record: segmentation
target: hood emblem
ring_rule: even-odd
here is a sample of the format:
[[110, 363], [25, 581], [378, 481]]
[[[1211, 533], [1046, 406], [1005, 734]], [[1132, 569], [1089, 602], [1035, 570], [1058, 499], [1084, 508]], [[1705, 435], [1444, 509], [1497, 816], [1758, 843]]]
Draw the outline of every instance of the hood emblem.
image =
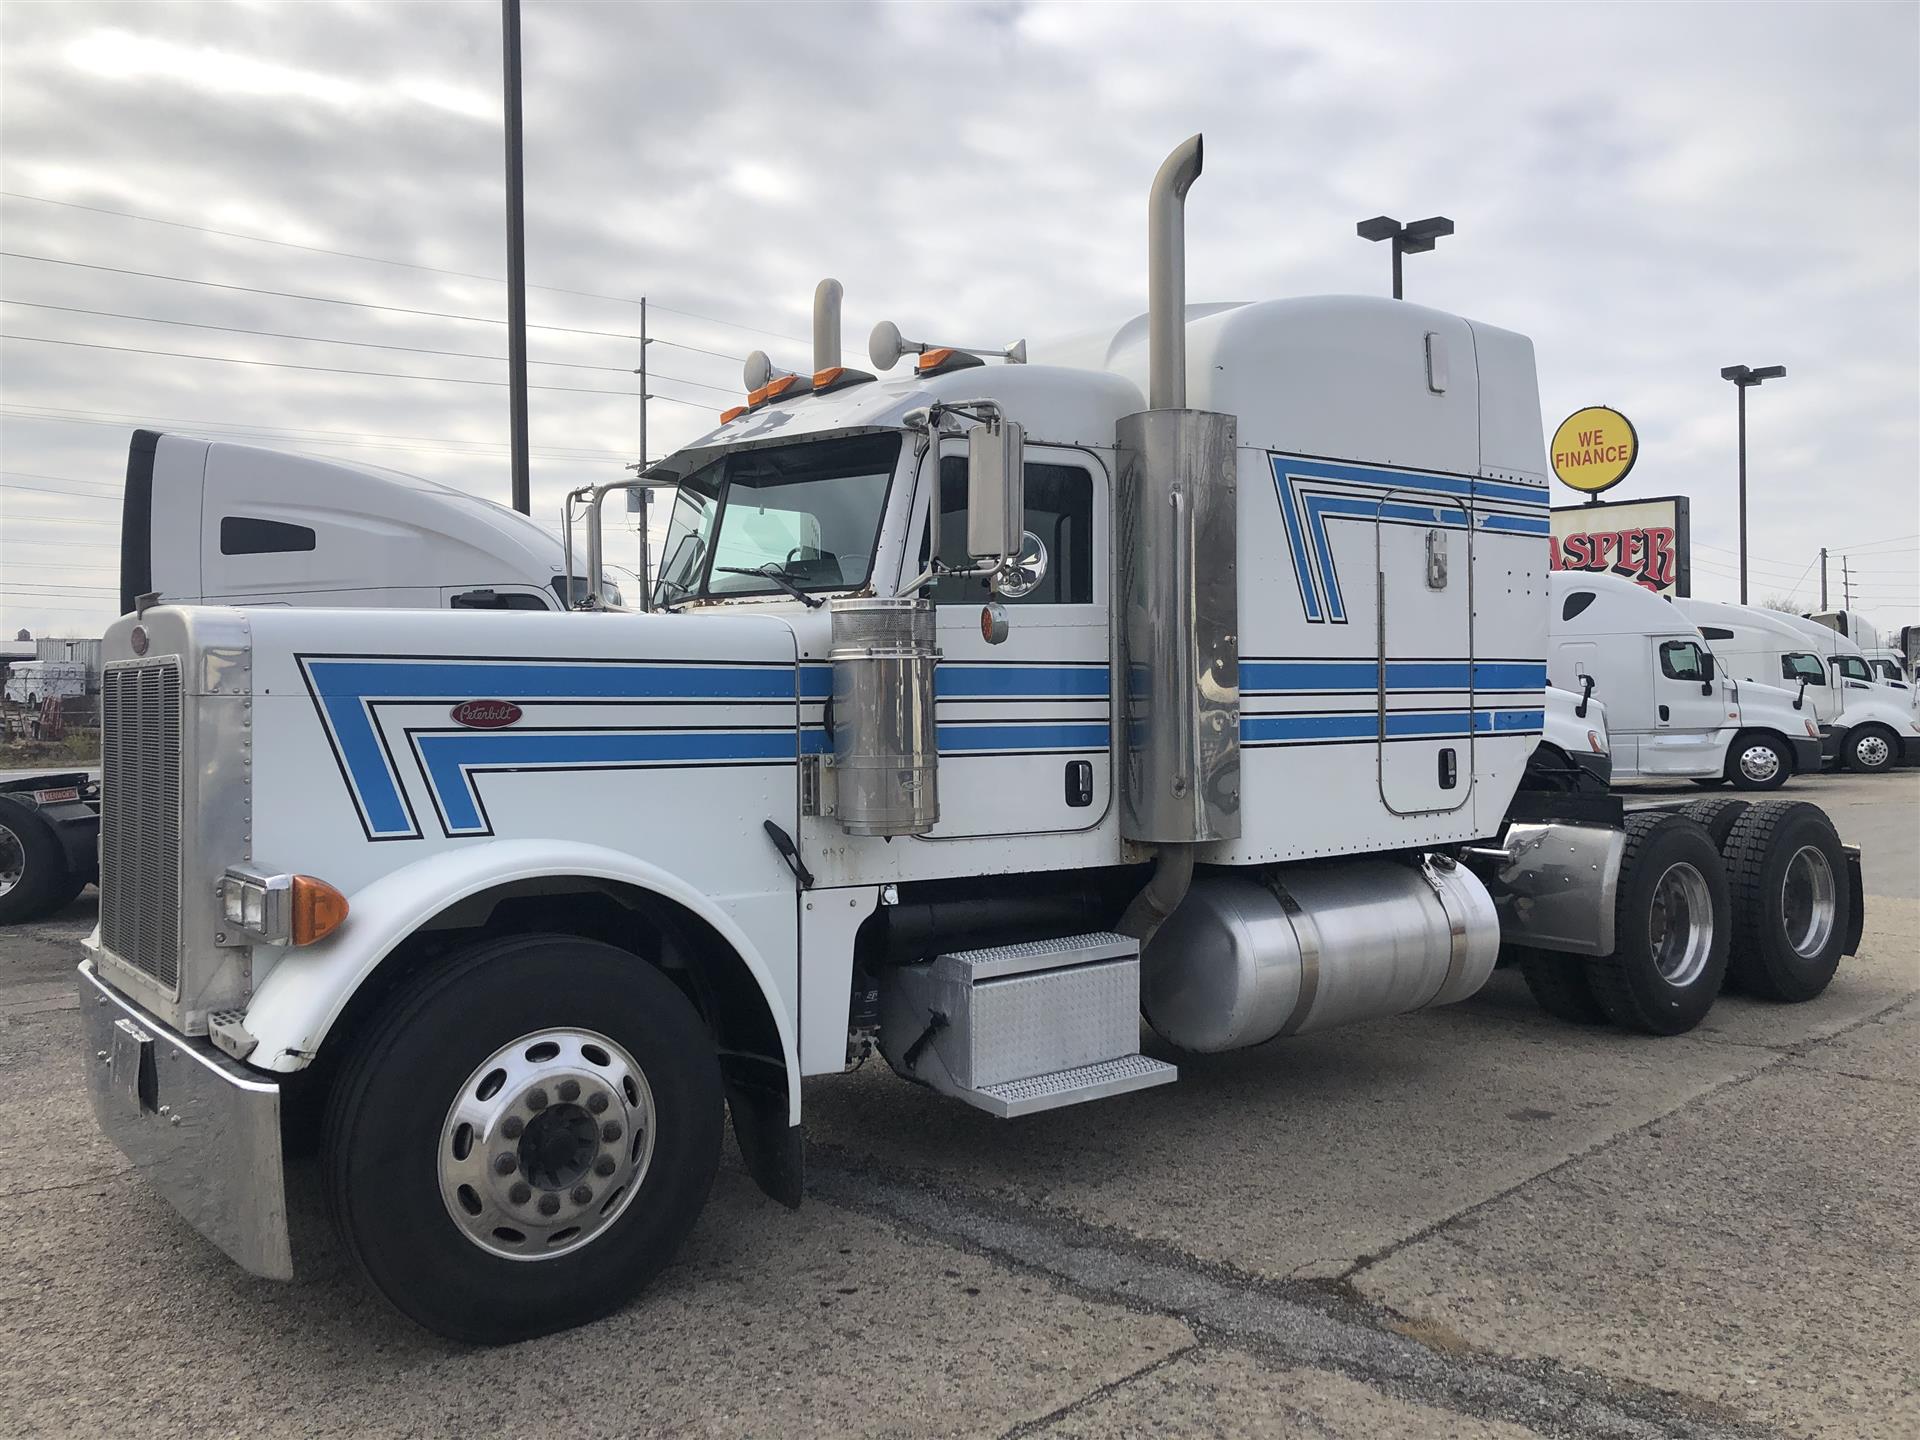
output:
[[523, 710], [515, 703], [494, 699], [476, 699], [466, 701], [452, 708], [449, 716], [455, 723], [465, 727], [479, 729], [499, 729], [513, 725], [522, 718]]

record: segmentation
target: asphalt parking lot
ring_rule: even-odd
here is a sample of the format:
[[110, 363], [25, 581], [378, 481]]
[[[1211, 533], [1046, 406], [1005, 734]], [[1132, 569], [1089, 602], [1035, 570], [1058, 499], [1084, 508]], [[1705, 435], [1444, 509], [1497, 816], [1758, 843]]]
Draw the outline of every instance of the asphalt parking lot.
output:
[[1869, 916], [1864, 948], [1818, 1002], [1787, 1008], [1727, 996], [1694, 1034], [1667, 1040], [1569, 1028], [1540, 1014], [1510, 971], [1464, 1005], [1186, 1064], [1178, 1085], [1009, 1124], [868, 1070], [810, 1084], [809, 1203], [795, 1214], [764, 1200], [730, 1160], [684, 1258], [636, 1305], [584, 1330], [491, 1352], [452, 1346], [416, 1330], [370, 1297], [311, 1223], [301, 1229], [311, 1278], [289, 1287], [247, 1277], [191, 1232], [96, 1132], [82, 1088], [71, 970], [96, 906], [91, 890], [56, 920], [0, 934], [0, 1432], [10, 1434], [1195, 1436], [1914, 1436], [1920, 1427], [1920, 772], [1797, 781], [1788, 794], [1821, 802], [1865, 853]]

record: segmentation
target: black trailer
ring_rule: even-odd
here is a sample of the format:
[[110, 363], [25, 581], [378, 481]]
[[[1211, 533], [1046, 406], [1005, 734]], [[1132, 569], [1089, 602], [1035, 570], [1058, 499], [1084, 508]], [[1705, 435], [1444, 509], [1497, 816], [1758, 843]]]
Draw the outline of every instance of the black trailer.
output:
[[87, 884], [97, 882], [100, 784], [84, 772], [63, 772], [0, 782], [0, 924], [15, 924], [39, 918], [69, 904]]

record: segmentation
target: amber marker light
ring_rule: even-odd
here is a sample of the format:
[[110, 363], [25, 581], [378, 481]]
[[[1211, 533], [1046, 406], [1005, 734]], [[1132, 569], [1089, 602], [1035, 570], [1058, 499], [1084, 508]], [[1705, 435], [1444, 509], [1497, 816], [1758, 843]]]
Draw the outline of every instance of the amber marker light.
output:
[[291, 886], [291, 943], [296, 946], [312, 944], [328, 937], [344, 923], [350, 911], [347, 899], [337, 888], [313, 876], [294, 875]]

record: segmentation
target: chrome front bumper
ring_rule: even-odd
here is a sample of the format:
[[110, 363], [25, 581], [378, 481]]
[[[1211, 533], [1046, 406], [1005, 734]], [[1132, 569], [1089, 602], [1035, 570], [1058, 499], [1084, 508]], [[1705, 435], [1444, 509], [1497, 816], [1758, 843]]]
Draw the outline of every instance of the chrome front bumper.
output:
[[202, 1042], [179, 1036], [102, 982], [91, 960], [80, 963], [78, 977], [85, 1042], [84, 1060], [93, 1112], [103, 1132], [130, 1158], [141, 1175], [201, 1233], [248, 1271], [267, 1278], [292, 1279], [293, 1271], [283, 1174], [279, 1086]]

